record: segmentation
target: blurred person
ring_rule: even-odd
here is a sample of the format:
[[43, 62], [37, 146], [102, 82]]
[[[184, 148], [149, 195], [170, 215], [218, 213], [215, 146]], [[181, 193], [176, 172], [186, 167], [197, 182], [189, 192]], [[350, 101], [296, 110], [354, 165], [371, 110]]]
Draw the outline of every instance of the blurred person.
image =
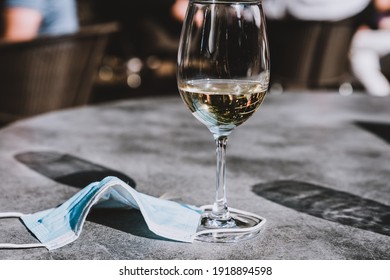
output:
[[370, 0], [294, 0], [263, 0], [263, 5], [266, 16], [271, 19], [276, 19], [293, 18], [301, 20], [335, 21], [342, 20], [357, 15], [369, 5]]
[[381, 70], [380, 59], [386, 55], [390, 54], [390, 0], [373, 0], [373, 12], [370, 19], [366, 23], [365, 25], [361, 26], [354, 36], [352, 43], [350, 56], [352, 72], [365, 88], [370, 95], [377, 96], [390, 96], [390, 83]]
[[40, 35], [55, 35], [67, 33], [72, 33], [78, 30], [77, 5], [75, 0], [2, 0], [3, 8], [2, 16], [3, 20], [3, 30], [2, 39], [9, 41], [17, 41], [28, 40]]
[[[263, 5], [267, 18], [282, 19], [286, 17], [291, 17], [303, 20], [331, 20], [336, 21], [356, 15], [367, 7], [370, 1], [371, 0], [342, 0], [344, 1], [336, 0], [263, 0]], [[181, 21], [183, 21], [188, 3], [188, 0], [176, 0], [172, 6], [172, 13], [175, 18]]]
[[[267, 17], [274, 19], [282, 19], [288, 17], [304, 20], [332, 20], [336, 21], [356, 15], [367, 7], [370, 1], [371, 0], [342, 0], [344, 1], [336, 0], [263, 0], [263, 6]], [[173, 17], [183, 22], [189, 0], [175, 0], [171, 10]]]

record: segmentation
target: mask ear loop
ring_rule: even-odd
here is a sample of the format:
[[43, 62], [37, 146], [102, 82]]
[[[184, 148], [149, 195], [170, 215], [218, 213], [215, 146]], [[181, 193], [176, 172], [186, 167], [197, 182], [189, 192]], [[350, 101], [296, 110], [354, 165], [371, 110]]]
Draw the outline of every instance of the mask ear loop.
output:
[[[33, 248], [46, 247], [45, 245], [40, 243], [22, 244], [2, 243], [0, 243], [0, 249], [22, 249]], [[16, 218], [20, 219], [24, 214], [16, 212], [7, 212], [3, 213], [0, 213], [0, 219], [9, 218]]]

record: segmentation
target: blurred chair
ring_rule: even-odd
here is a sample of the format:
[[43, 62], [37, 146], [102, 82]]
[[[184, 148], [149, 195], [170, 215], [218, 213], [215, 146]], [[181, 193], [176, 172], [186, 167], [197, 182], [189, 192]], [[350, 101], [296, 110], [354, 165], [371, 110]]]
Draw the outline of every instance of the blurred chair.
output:
[[333, 87], [337, 88], [344, 82], [345, 76], [349, 71], [348, 56], [351, 41], [353, 35], [356, 30], [356, 26], [354, 18], [344, 20], [335, 22], [325, 21], [278, 20], [268, 20], [268, 31], [271, 60], [271, 82], [280, 84], [283, 88], [304, 89], [313, 89]]
[[89, 100], [96, 73], [110, 35], [119, 29], [117, 23], [110, 23], [98, 24], [84, 27], [77, 33], [58, 36], [39, 37], [31, 41], [19, 42], [0, 42], [0, 122], [5, 123], [26, 117], [54, 110], [86, 104]]

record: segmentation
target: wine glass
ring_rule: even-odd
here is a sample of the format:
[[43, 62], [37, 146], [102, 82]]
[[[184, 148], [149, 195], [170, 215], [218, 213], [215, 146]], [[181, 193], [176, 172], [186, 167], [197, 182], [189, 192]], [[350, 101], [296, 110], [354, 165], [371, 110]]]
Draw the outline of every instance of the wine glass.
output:
[[178, 54], [177, 82], [181, 97], [194, 116], [208, 128], [212, 134], [216, 143], [217, 163], [215, 200], [213, 205], [203, 207], [204, 210], [196, 239], [207, 242], [234, 242], [255, 237], [265, 220], [254, 214], [230, 208], [227, 205], [225, 180], [226, 176], [225, 169], [226, 165], [225, 158], [228, 135], [232, 132], [234, 128], [245, 122], [260, 106], [267, 92], [269, 81], [269, 54], [263, 10], [261, 0], [222, 0], [190, 0], [188, 6], [182, 30]]

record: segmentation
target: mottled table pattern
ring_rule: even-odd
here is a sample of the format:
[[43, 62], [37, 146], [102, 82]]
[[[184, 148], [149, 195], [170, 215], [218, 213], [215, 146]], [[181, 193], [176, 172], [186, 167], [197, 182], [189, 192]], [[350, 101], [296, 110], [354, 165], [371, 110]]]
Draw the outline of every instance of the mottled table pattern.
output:
[[[141, 215], [136, 210], [95, 210], [89, 216], [79, 239], [65, 247], [52, 251], [44, 249], [12, 250], [0, 250], [0, 259], [390, 259], [390, 98], [374, 98], [360, 93], [345, 97], [330, 93], [287, 93], [277, 96], [270, 95], [256, 114], [233, 132], [229, 140], [227, 156], [227, 170], [228, 198], [230, 206], [259, 214], [268, 220], [258, 238], [235, 244], [180, 243], [162, 239], [149, 231]], [[89, 182], [111, 175], [118, 176], [142, 192], [155, 196], [163, 195], [194, 205], [211, 204], [213, 199], [215, 176], [215, 146], [210, 132], [190, 114], [178, 96], [141, 98], [55, 112], [18, 122], [0, 129], [0, 211], [15, 211], [31, 213], [53, 207], [66, 200]], [[34, 242], [35, 238], [16, 220], [0, 220], [0, 242]]]

